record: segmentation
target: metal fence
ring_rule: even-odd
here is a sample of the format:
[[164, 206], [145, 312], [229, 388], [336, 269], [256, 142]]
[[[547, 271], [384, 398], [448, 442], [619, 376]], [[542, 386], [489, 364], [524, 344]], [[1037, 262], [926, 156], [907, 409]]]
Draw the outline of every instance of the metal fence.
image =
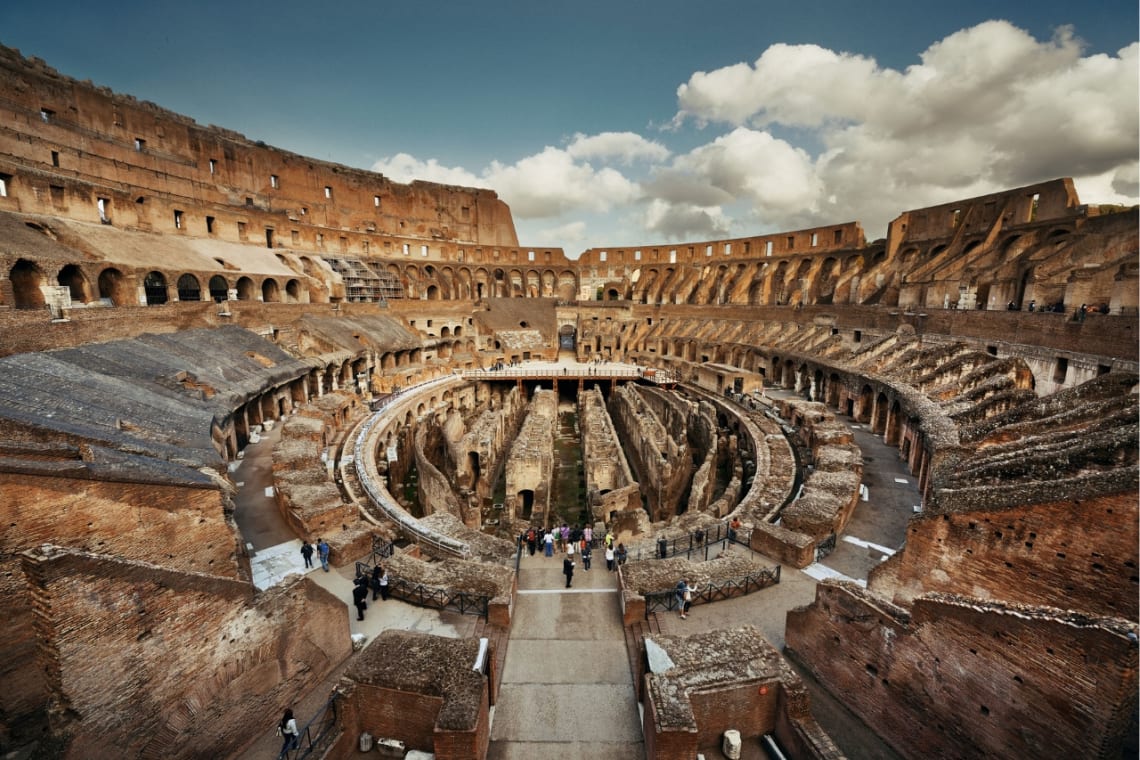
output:
[[313, 757], [322, 757], [338, 734], [338, 719], [337, 704], [341, 695], [337, 692], [333, 692], [328, 701], [304, 726], [299, 728], [296, 746], [281, 753], [278, 759], [297, 760]]
[[359, 577], [363, 575], [371, 575], [373, 568], [380, 564], [382, 560], [391, 557], [394, 552], [394, 543], [380, 538], [374, 535], [372, 537], [372, 548], [370, 553], [366, 558], [355, 563], [355, 576]]
[[[773, 568], [765, 568], [749, 575], [712, 582], [696, 589], [692, 595], [691, 604], [704, 603], [739, 597], [780, 583], [781, 566], [777, 565]], [[677, 597], [676, 588], [665, 591], [644, 593], [646, 618], [653, 612], [677, 610], [681, 602]]]
[[463, 614], [474, 614], [487, 619], [490, 597], [486, 595], [476, 594], [460, 591], [450, 591], [437, 587], [428, 586], [403, 580], [395, 580], [389, 587], [390, 596], [422, 607], [453, 610]]

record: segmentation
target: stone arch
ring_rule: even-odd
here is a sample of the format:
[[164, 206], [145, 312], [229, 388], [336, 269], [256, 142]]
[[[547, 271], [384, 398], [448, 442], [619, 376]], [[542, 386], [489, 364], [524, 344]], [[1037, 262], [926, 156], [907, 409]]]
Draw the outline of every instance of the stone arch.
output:
[[208, 282], [208, 288], [211, 299], [216, 302], [220, 303], [228, 300], [228, 284], [224, 277], [220, 275], [213, 275]]
[[870, 422], [871, 432], [874, 434], [882, 434], [886, 429], [888, 410], [888, 400], [885, 394], [881, 392], [875, 397], [874, 406]]
[[897, 399], [892, 402], [889, 408], [884, 429], [884, 441], [887, 445], [898, 446], [901, 439], [902, 427], [903, 422], [902, 417], [901, 407]]
[[185, 301], [192, 302], [201, 300], [201, 286], [197, 277], [189, 273], [185, 273], [179, 277], [176, 286], [179, 302]]
[[300, 302], [302, 299], [302, 294], [300, 282], [296, 278], [292, 278], [287, 281], [285, 288], [286, 298], [287, 302]]
[[433, 283], [433, 284], [428, 285], [425, 292], [426, 300], [441, 300], [441, 292], [439, 286]]
[[100, 298], [110, 300], [113, 305], [120, 306], [128, 304], [132, 300], [127, 289], [126, 277], [116, 268], [108, 268], [101, 271], [98, 277], [97, 284]]
[[853, 416], [856, 421], [865, 423], [870, 421], [873, 413], [874, 398], [872, 389], [869, 385], [865, 384], [862, 388], [855, 407]]
[[277, 282], [274, 278], [267, 278], [262, 282], [261, 293], [263, 302], [279, 302], [281, 299], [279, 286]]
[[243, 276], [237, 281], [236, 286], [238, 300], [254, 300], [254, 295], [256, 291], [256, 286], [252, 279], [247, 276]]
[[155, 270], [146, 274], [144, 281], [144, 292], [147, 306], [167, 304], [169, 298], [167, 281], [164, 274], [159, 271]]
[[9, 280], [12, 286], [15, 309], [37, 309], [47, 306], [42, 289], [45, 279], [44, 273], [37, 263], [24, 259], [18, 259], [9, 272]]
[[90, 284], [84, 272], [78, 265], [68, 264], [62, 268], [57, 276], [57, 281], [60, 286], [68, 287], [70, 297], [73, 302], [89, 303], [92, 299]]

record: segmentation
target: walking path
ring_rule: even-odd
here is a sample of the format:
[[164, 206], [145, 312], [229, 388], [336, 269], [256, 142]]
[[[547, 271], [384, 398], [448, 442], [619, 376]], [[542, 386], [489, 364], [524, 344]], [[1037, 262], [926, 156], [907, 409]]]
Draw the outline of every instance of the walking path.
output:
[[618, 599], [616, 574], [606, 572], [604, 560], [585, 572], [578, 557], [572, 588], [566, 589], [560, 554], [548, 559], [539, 553], [532, 557], [524, 555], [519, 573], [519, 588], [511, 630], [508, 657], [493, 720], [488, 760], [532, 760], [545, 757], [560, 760], [597, 760], [601, 758], [644, 758], [641, 720], [632, 681]]

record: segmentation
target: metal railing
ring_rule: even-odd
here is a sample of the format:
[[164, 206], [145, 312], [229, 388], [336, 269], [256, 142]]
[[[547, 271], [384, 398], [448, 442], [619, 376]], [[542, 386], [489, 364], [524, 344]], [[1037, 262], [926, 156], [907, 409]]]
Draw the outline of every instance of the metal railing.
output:
[[372, 538], [372, 549], [369, 555], [364, 559], [355, 562], [355, 576], [370, 575], [371, 571], [383, 560], [392, 556], [395, 548], [394, 543], [373, 535]]
[[396, 579], [389, 585], [389, 597], [403, 600], [414, 605], [442, 610], [446, 609], [465, 614], [474, 614], [484, 618], [488, 618], [490, 596], [459, 591], [451, 591], [442, 588], [429, 586], [404, 580]]
[[322, 756], [336, 738], [339, 723], [337, 709], [337, 703], [341, 696], [339, 692], [334, 691], [325, 705], [299, 730], [295, 748], [279, 753], [278, 760], [304, 760], [305, 758]]
[[[691, 595], [691, 604], [704, 603], [739, 597], [780, 583], [781, 566], [777, 565], [773, 568], [765, 568], [748, 575], [708, 583], [696, 589]], [[647, 619], [650, 614], [659, 611], [670, 611], [678, 609], [681, 602], [678, 598], [676, 588], [665, 591], [649, 592], [643, 595], [645, 599], [645, 614]]]

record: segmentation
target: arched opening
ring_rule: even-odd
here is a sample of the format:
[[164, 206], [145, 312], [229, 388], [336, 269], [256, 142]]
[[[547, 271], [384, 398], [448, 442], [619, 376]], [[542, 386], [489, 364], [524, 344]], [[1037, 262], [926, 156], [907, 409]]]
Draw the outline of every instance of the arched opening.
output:
[[291, 279], [287, 281], [285, 288], [288, 302], [299, 302], [301, 299], [301, 295], [300, 282], [296, 279]]
[[76, 265], [70, 264], [62, 268], [57, 277], [57, 281], [60, 286], [68, 287], [72, 302], [86, 303], [92, 300], [88, 281], [82, 270]]
[[201, 296], [200, 283], [196, 277], [190, 274], [182, 274], [177, 282], [178, 301], [201, 301]]
[[215, 275], [210, 278], [208, 284], [210, 297], [214, 301], [220, 303], [228, 299], [228, 285], [225, 279], [219, 275]]
[[146, 305], [161, 305], [167, 303], [169, 298], [166, 279], [162, 273], [157, 271], [151, 271], [144, 277], [144, 290], [146, 301]]
[[111, 267], [100, 272], [97, 283], [100, 299], [109, 300], [114, 306], [120, 306], [130, 302], [129, 296], [126, 291], [124, 275], [118, 270]]
[[262, 284], [262, 302], [280, 302], [280, 292], [278, 284], [274, 278], [266, 278]]
[[254, 300], [254, 295], [256, 291], [255, 285], [252, 279], [248, 277], [241, 277], [237, 283], [237, 292], [238, 300]]
[[9, 278], [13, 291], [15, 309], [36, 309], [45, 307], [46, 303], [41, 287], [44, 283], [43, 271], [33, 262], [20, 258], [11, 269], [9, 273]]
[[888, 400], [884, 393], [879, 393], [876, 397], [871, 422], [871, 432], [874, 434], [882, 434], [886, 429], [888, 409]]

